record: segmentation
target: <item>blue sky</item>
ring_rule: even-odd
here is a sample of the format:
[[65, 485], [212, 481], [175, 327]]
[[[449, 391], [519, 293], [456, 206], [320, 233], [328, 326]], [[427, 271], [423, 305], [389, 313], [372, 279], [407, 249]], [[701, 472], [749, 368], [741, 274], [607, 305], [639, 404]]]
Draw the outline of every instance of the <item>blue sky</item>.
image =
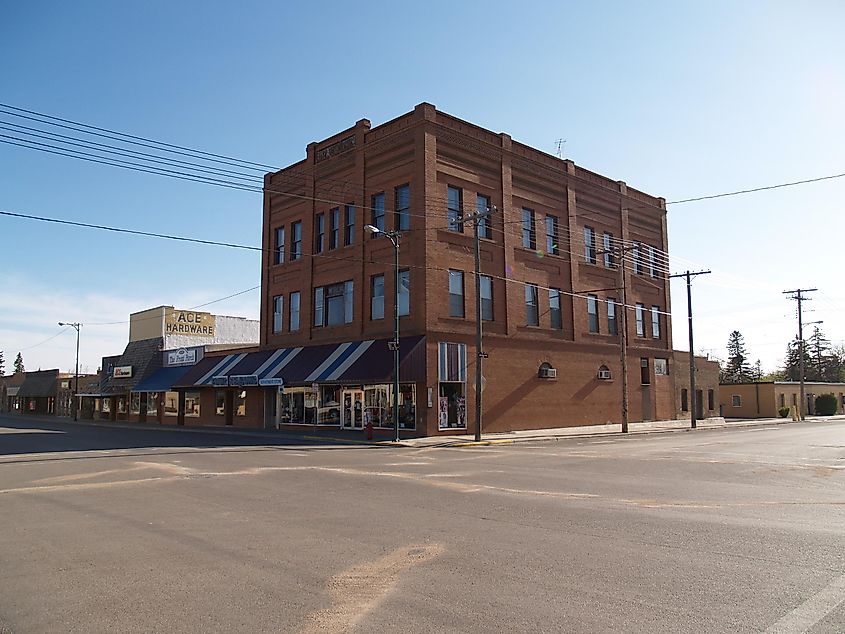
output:
[[[585, 167], [671, 200], [845, 172], [845, 4], [820, 0], [809, 5], [786, 2], [631, 3], [513, 2], [291, 2], [5, 3], [0, 19], [0, 102], [189, 147], [280, 166], [302, 159], [307, 145], [365, 118], [380, 124], [427, 100], [438, 108], [553, 154], [556, 139], [565, 138], [564, 155]], [[696, 350], [722, 356], [731, 329], [744, 333], [751, 357], [774, 369], [796, 329], [794, 306], [780, 292], [797, 287], [818, 287], [806, 321], [823, 320], [825, 333], [837, 343], [845, 339], [840, 247], [845, 231], [842, 209], [844, 179], [670, 207], [669, 224], [673, 269], [710, 268], [714, 273], [695, 280]], [[5, 350], [7, 370], [20, 348], [29, 369], [73, 366], [73, 331], [40, 343], [60, 331], [55, 322], [79, 320], [86, 324], [127, 320], [129, 312], [160, 304], [189, 307], [257, 285], [261, 279], [258, 254], [0, 218], [0, 349]], [[250, 244], [260, 244], [261, 195], [168, 179], [0, 144], [0, 209]], [[82, 365], [94, 370], [103, 355], [122, 351], [129, 328], [126, 323], [83, 327]], [[255, 291], [209, 307], [213, 312], [258, 317], [259, 292]], [[675, 345], [686, 349], [685, 289], [674, 284]]]

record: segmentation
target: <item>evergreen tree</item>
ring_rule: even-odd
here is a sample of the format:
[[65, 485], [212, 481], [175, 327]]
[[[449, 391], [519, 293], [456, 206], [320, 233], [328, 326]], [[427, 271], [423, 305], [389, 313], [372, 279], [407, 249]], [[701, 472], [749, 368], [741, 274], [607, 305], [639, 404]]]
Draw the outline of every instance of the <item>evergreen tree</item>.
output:
[[25, 373], [25, 368], [23, 358], [21, 352], [18, 352], [17, 356], [14, 362], [14, 374]]
[[720, 382], [727, 383], [738, 383], [747, 382], [754, 379], [754, 374], [748, 361], [748, 354], [744, 343], [744, 339], [739, 331], [733, 331], [729, 336], [729, 340], [727, 345], [728, 359], [721, 372]]
[[763, 377], [762, 367], [760, 358], [755, 362], [753, 370], [753, 375], [754, 381], [758, 382], [762, 381]]
[[[784, 368], [783, 372], [785, 380], [798, 382], [800, 379], [800, 342], [797, 336], [788, 344], [787, 353], [784, 362]], [[805, 380], [809, 380], [808, 371], [811, 367], [812, 361], [805, 344], [803, 357], [804, 355]]]

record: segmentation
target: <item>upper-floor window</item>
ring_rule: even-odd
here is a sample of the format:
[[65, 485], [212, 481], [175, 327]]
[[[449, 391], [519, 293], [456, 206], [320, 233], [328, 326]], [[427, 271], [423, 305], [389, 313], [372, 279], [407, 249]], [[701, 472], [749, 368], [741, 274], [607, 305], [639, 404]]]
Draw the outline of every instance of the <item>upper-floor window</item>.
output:
[[285, 227], [278, 227], [275, 231], [274, 257], [273, 264], [280, 264], [284, 262], [285, 256]]
[[557, 255], [560, 253], [558, 232], [559, 230], [559, 220], [557, 216], [551, 215], [546, 215], [545, 219], [546, 239], [546, 253]]
[[645, 335], [644, 317], [645, 309], [644, 305], [637, 302], [635, 311], [636, 323], [636, 332], [637, 336], [644, 337]]
[[603, 232], [603, 242], [602, 246], [603, 254], [604, 266], [609, 268], [615, 266], [613, 251], [613, 235], [608, 232]]
[[399, 283], [398, 306], [398, 314], [401, 316], [409, 315], [410, 309], [410, 270], [399, 271]]
[[536, 225], [534, 209], [524, 208], [522, 210], [522, 243], [524, 248], [529, 249], [536, 249]]
[[608, 297], [606, 302], [607, 306], [608, 334], [617, 335], [618, 333], [618, 327], [616, 305], [616, 299]]
[[632, 248], [632, 260], [634, 272], [639, 275], [643, 275], [643, 266], [641, 250], [641, 244], [638, 242], [634, 242]]
[[278, 295], [273, 297], [273, 333], [278, 333], [282, 332], [283, 326], [283, 313], [284, 295]]
[[531, 326], [539, 326], [538, 290], [538, 286], [531, 284], [525, 284], [526, 325]]
[[464, 317], [464, 279], [462, 271], [453, 270], [449, 270], [449, 315], [453, 317]]
[[385, 275], [378, 275], [371, 278], [371, 320], [379, 320], [384, 318]]
[[353, 316], [353, 281], [346, 282], [315, 288], [314, 326], [334, 326], [352, 322]]
[[664, 358], [654, 358], [654, 371], [655, 375], [668, 375], [669, 373], [668, 359]]
[[587, 299], [588, 325], [590, 333], [599, 333], [598, 302], [598, 298], [596, 295], [590, 294]]
[[595, 231], [592, 227], [586, 226], [584, 228], [585, 260], [592, 264], [596, 264], [596, 254]]
[[302, 256], [302, 225], [301, 221], [297, 221], [291, 224], [291, 259], [292, 261], [300, 259]]
[[329, 249], [337, 249], [340, 245], [340, 208], [332, 208], [329, 213]]
[[491, 321], [494, 319], [493, 300], [493, 290], [492, 279], [490, 276], [482, 275], [480, 277], [481, 303], [481, 311], [482, 321]]
[[649, 358], [641, 358], [641, 385], [649, 385], [651, 382], [650, 377]]
[[451, 186], [447, 186], [447, 209], [448, 229], [451, 231], [460, 232], [464, 231], [462, 219], [463, 215], [463, 192], [461, 188]]
[[[385, 231], [385, 197], [383, 192], [373, 195], [371, 198], [371, 214], [372, 220], [371, 224], [382, 232]], [[374, 238], [378, 237], [378, 233], [373, 233], [372, 236]]]
[[562, 329], [563, 325], [561, 305], [561, 290], [552, 288], [549, 291], [549, 304], [550, 324], [552, 329]]
[[395, 230], [405, 231], [410, 229], [410, 186], [406, 184], [395, 188], [395, 211], [394, 226]]
[[345, 209], [344, 246], [352, 245], [354, 243], [355, 231], [355, 207], [351, 204], [346, 204]]
[[324, 249], [325, 233], [325, 213], [320, 213], [315, 216], [314, 241], [314, 253], [322, 253]]
[[656, 247], [648, 245], [649, 263], [649, 267], [650, 277], [655, 278], [657, 277], [658, 271], [657, 256], [657, 252]]
[[651, 306], [651, 313], [652, 335], [653, 339], [660, 339], [661, 334], [660, 329], [660, 310], [658, 306]]
[[300, 315], [301, 305], [300, 307], [301, 296], [299, 291], [290, 292], [289, 307], [289, 327], [290, 331], [298, 331], [300, 327]]
[[477, 213], [483, 213], [487, 212], [487, 215], [479, 217], [478, 222], [478, 233], [480, 238], [490, 239], [492, 238], [491, 225], [491, 220], [489, 214], [491, 207], [490, 197], [478, 194], [476, 209]]

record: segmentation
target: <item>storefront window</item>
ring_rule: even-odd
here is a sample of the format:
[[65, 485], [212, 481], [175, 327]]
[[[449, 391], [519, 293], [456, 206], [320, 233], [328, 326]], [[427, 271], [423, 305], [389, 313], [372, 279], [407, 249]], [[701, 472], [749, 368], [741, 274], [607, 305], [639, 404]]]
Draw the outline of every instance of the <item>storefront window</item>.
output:
[[185, 393], [185, 417], [199, 417], [200, 413], [200, 391], [190, 391]]
[[111, 399], [109, 398], [103, 398], [102, 401], [102, 407], [101, 411], [104, 413], [109, 413], [111, 408]]
[[324, 425], [340, 425], [340, 387], [332, 385], [330, 386], [320, 386], [320, 399], [318, 405], [318, 420], [317, 424]]
[[130, 414], [140, 414], [140, 397], [141, 397], [140, 393], [132, 393], [130, 396]]
[[246, 416], [246, 391], [242, 390], [236, 394], [235, 412], [237, 416]]
[[166, 392], [164, 400], [164, 416], [178, 416], [178, 411], [179, 396], [178, 392]]
[[438, 423], [440, 429], [462, 428], [466, 428], [466, 401], [464, 392], [465, 384], [456, 382], [440, 382], [439, 387], [439, 400]]
[[147, 416], [157, 416], [158, 412], [158, 393], [147, 393]]
[[280, 415], [280, 422], [283, 424], [308, 424], [313, 422], [313, 408], [311, 408], [311, 417], [307, 418], [305, 403], [305, 388], [286, 388], [282, 398], [282, 407]]
[[102, 403], [102, 399], [98, 398], [94, 398], [94, 410], [95, 412], [99, 412], [101, 411]]
[[216, 400], [215, 411], [216, 415], [221, 415], [221, 416], [225, 414], [225, 408], [226, 392], [223, 390], [217, 390], [215, 393], [215, 402]]
[[120, 396], [117, 400], [117, 414], [125, 414], [127, 410], [126, 407], [126, 396]]
[[389, 396], [390, 390], [388, 385], [371, 385], [364, 387], [364, 392], [365, 422], [371, 422], [374, 427], [388, 427], [393, 426], [389, 412]]

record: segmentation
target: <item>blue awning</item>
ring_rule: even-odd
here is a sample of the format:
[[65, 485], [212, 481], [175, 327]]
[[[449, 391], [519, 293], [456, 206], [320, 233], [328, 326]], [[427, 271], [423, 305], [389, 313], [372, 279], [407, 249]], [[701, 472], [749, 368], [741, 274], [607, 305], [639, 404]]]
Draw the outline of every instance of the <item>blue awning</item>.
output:
[[182, 366], [180, 367], [169, 367], [161, 368], [153, 374], [131, 389], [132, 392], [162, 392], [171, 391], [174, 384], [192, 368], [192, 366]]

